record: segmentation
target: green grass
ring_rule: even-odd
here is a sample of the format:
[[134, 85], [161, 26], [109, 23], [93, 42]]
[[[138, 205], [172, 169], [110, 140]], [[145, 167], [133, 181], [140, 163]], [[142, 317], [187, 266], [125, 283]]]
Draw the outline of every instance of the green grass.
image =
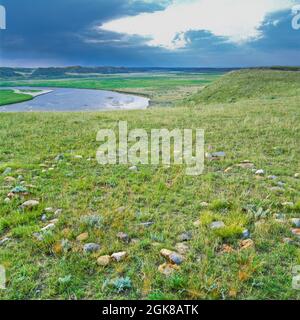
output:
[[32, 99], [32, 96], [25, 94], [14, 93], [14, 91], [12, 90], [0, 90], [0, 106], [5, 105], [21, 102], [27, 101]]
[[81, 88], [111, 90], [144, 95], [150, 97], [152, 105], [167, 106], [174, 105], [184, 97], [191, 93], [195, 93], [198, 89], [214, 81], [220, 77], [222, 73], [195, 74], [193, 73], [160, 73], [156, 74], [150, 73], [144, 73], [140, 74], [110, 75], [105, 75], [93, 78], [42, 80], [8, 81], [0, 81], [0, 87], [24, 86], [41, 87], [56, 87]]
[[[13, 239], [0, 247], [0, 263], [7, 268], [7, 289], [0, 292], [1, 299], [236, 299], [300, 299], [299, 292], [292, 289], [292, 267], [300, 264], [299, 246], [282, 243], [283, 238], [291, 236], [289, 221], [280, 224], [273, 219], [273, 213], [285, 213], [287, 218], [300, 217], [300, 191], [299, 180], [294, 178], [294, 173], [299, 172], [300, 108], [299, 82], [294, 74], [287, 72], [254, 70], [228, 74], [176, 108], [154, 108], [143, 111], [123, 111], [99, 113], [32, 113], [0, 114], [0, 236]], [[185, 168], [178, 166], [165, 167], [139, 166], [139, 172], [128, 171], [128, 166], [100, 166], [95, 160], [87, 161], [89, 157], [94, 157], [99, 145], [96, 140], [97, 131], [102, 128], [117, 128], [118, 120], [127, 120], [131, 128], [145, 128], [148, 132], [153, 128], [204, 128], [206, 137], [206, 149], [210, 146], [216, 151], [226, 151], [226, 159], [215, 162], [206, 161], [204, 174], [197, 177], [185, 176]], [[157, 271], [159, 265], [165, 262], [159, 253], [162, 248], [174, 250], [178, 235], [191, 229], [194, 238], [188, 243], [190, 250], [184, 263], [174, 276], [167, 278]], [[25, 200], [17, 197], [9, 205], [2, 202], [6, 195], [18, 182], [9, 183], [1, 173], [8, 167], [12, 168], [11, 176], [16, 178], [22, 174], [31, 193], [27, 198], [40, 200], [39, 207], [29, 212], [21, 212], [18, 207]], [[45, 225], [40, 218], [45, 207], [63, 208], [57, 227], [41, 243], [31, 235]], [[103, 268], [98, 266], [96, 262], [98, 256], [124, 250], [128, 252], [127, 260]], [[75, 237], [83, 232], [89, 232], [88, 242], [100, 243], [101, 247], [99, 254], [85, 255]], [[245, 228], [249, 229], [255, 247], [240, 252], [239, 232]], [[234, 166], [245, 159], [251, 160], [257, 168], [266, 170], [266, 177], [257, 179], [251, 170]], [[98, 229], [84, 223], [80, 217], [91, 214], [99, 214], [103, 221]], [[121, 293], [112, 284], [118, 277], [131, 279], [131, 288]], [[120, 242], [115, 235], [122, 230], [139, 241], [128, 245]], [[223, 220], [227, 228], [215, 231], [209, 228], [210, 222]], [[270, 188], [276, 185], [276, 181], [286, 182], [282, 193], [273, 192]], [[71, 249], [65, 252], [58, 245], [62, 239], [68, 239]], [[254, 214], [261, 209], [268, 214], [258, 224]], [[236, 251], [226, 254], [221, 254], [222, 244], [230, 245]], [[142, 228], [140, 222], [154, 221], [150, 228]], [[59, 154], [64, 154], [64, 159], [57, 163], [54, 159]], [[283, 207], [282, 202], [294, 202], [293, 207]], [[249, 87], [248, 97], [243, 95], [245, 85]], [[276, 175], [278, 180], [268, 180], [267, 175]], [[204, 200], [210, 204], [208, 208], [201, 207]], [[199, 219], [201, 223], [197, 228], [193, 223]], [[74, 155], [82, 155], [84, 159], [76, 159]], [[240, 83], [231, 89], [230, 83]], [[269, 95], [277, 97], [268, 100]], [[232, 170], [224, 172], [230, 166]]]

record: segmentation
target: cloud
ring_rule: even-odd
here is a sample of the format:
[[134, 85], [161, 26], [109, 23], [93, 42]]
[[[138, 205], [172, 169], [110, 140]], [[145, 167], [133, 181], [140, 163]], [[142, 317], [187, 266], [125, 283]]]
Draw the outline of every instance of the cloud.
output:
[[188, 34], [191, 31], [206, 31], [217, 37], [221, 37], [232, 43], [239, 44], [259, 39], [263, 36], [261, 27], [268, 15], [281, 11], [289, 9], [296, 3], [292, 0], [174, 0], [164, 9], [153, 12], [141, 13], [134, 16], [129, 16], [111, 20], [102, 24], [99, 28], [103, 30], [131, 36], [139, 36], [147, 39], [147, 45], [152, 46], [161, 47], [173, 50], [186, 47], [190, 41]]

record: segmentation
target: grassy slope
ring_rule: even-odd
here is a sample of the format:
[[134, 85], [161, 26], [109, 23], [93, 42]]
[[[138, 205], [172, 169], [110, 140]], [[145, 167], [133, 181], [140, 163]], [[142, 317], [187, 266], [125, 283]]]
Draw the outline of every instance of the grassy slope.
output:
[[31, 100], [32, 98], [32, 96], [31, 95], [23, 94], [19, 94], [15, 93], [11, 90], [0, 90], [0, 106], [5, 105], [21, 102]]
[[[0, 292], [0, 297], [17, 299], [52, 298], [120, 299], [127, 298], [173, 298], [208, 299], [235, 298], [285, 299], [300, 298], [299, 293], [291, 288], [291, 267], [300, 263], [300, 251], [297, 246], [284, 244], [281, 239], [291, 236], [289, 223], [276, 223], [272, 215], [281, 212], [290, 217], [300, 217], [300, 194], [299, 181], [293, 177], [299, 170], [299, 135], [300, 129], [298, 83], [290, 72], [280, 72], [282, 92], [291, 92], [283, 98], [275, 86], [268, 94], [274, 95], [274, 99], [266, 99], [260, 87], [268, 84], [271, 74], [253, 71], [229, 75], [213, 85], [215, 92], [209, 87], [193, 100], [193, 107], [184, 105], [175, 109], [155, 108], [144, 111], [60, 114], [0, 114], [0, 172], [9, 166], [13, 169], [12, 176], [23, 175], [26, 183], [34, 185], [30, 198], [39, 198], [40, 207], [31, 212], [20, 213], [17, 208], [24, 200], [17, 198], [9, 204], [0, 205], [0, 231], [2, 237], [8, 236], [13, 239], [0, 249], [0, 263], [7, 267], [8, 282], [6, 291]], [[190, 178], [184, 174], [184, 167], [141, 167], [138, 173], [132, 172], [125, 166], [103, 167], [86, 158], [94, 157], [97, 148], [96, 133], [101, 128], [115, 128], [118, 120], [128, 120], [130, 128], [204, 128], [206, 132], [206, 145], [227, 153], [227, 158], [220, 162], [207, 162], [204, 175]], [[193, 235], [187, 260], [173, 277], [166, 278], [157, 272], [157, 267], [165, 261], [159, 254], [161, 248], [174, 249], [179, 233], [192, 229]], [[43, 242], [36, 241], [31, 235], [46, 224], [40, 221], [43, 207], [64, 208], [57, 227]], [[227, 174], [224, 169], [246, 159], [253, 161], [258, 169], [263, 168], [267, 175], [274, 175], [287, 184], [279, 195], [269, 189], [277, 183], [266, 178], [257, 179], [250, 170], [235, 168]], [[247, 83], [250, 76], [262, 85], [247, 91], [251, 98], [239, 100], [239, 87], [227, 94], [224, 89], [217, 103], [203, 104], [207, 92], [216, 97], [228, 81], [234, 82]], [[220, 254], [220, 248], [225, 242], [238, 249], [239, 241], [234, 232], [242, 226], [251, 230], [255, 248], [228, 254]], [[124, 262], [104, 268], [97, 266], [96, 257], [122, 250], [128, 251], [128, 257]], [[82, 245], [76, 241], [76, 235], [89, 230], [89, 242], [101, 243], [101, 250], [97, 255], [87, 256], [82, 253]], [[119, 293], [112, 287], [104, 285], [107, 280], [126, 276], [132, 280], [132, 289]], [[270, 210], [268, 217], [258, 227], [253, 216], [242, 209], [247, 205]], [[87, 228], [80, 220], [80, 216], [98, 213], [103, 217], [103, 226], [99, 229]], [[228, 227], [223, 234], [216, 234], [205, 226], [212, 218], [223, 220]], [[128, 245], [119, 241], [115, 235], [121, 231], [127, 232], [132, 238], [140, 239], [137, 243]], [[0, 174], [0, 198], [4, 199], [11, 187]], [[69, 239], [73, 249], [69, 253], [60, 252], [58, 244], [63, 239]], [[65, 153], [65, 159], [58, 164], [53, 160], [58, 153]], [[138, 224], [147, 221], [156, 222], [152, 227], [145, 229]], [[295, 202], [295, 206], [288, 208], [281, 206], [286, 201]], [[201, 207], [203, 200], [210, 203], [209, 212]], [[200, 218], [204, 224], [197, 228], [192, 223]], [[235, 96], [237, 103], [225, 103]], [[45, 171], [41, 164], [55, 169]], [[73, 159], [78, 154], [83, 155], [83, 159]], [[69, 279], [64, 284], [59, 278]]]

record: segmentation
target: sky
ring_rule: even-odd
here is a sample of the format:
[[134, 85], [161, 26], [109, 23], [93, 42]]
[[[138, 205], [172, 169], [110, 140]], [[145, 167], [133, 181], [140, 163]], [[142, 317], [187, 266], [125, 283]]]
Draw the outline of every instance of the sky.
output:
[[6, 30], [0, 30], [0, 66], [33, 67], [82, 65], [87, 66], [167, 67], [244, 67], [278, 65], [300, 65], [300, 0], [50, 0], [0, 0], [0, 4], [6, 9]]

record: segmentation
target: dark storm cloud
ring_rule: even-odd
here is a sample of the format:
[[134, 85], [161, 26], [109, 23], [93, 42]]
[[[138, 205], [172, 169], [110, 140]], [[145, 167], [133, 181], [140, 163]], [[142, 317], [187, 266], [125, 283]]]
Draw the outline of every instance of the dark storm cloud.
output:
[[137, 36], [131, 37], [121, 34], [100, 30], [99, 26], [104, 22], [121, 17], [146, 12], [161, 10], [172, 1], [168, 0], [155, 1], [113, 0], [0, 0], [7, 10], [7, 31], [0, 30], [0, 65], [17, 65], [21, 66], [38, 65], [102, 65], [147, 66], [244, 66], [279, 64], [300, 64], [300, 31], [293, 30], [291, 26], [292, 15], [290, 11], [280, 12], [268, 17], [261, 28], [262, 34], [260, 39], [242, 44], [229, 43], [227, 38], [217, 37], [205, 30], [188, 32], [184, 35], [188, 40], [186, 48], [172, 51], [157, 47], [148, 47], [146, 39]]

